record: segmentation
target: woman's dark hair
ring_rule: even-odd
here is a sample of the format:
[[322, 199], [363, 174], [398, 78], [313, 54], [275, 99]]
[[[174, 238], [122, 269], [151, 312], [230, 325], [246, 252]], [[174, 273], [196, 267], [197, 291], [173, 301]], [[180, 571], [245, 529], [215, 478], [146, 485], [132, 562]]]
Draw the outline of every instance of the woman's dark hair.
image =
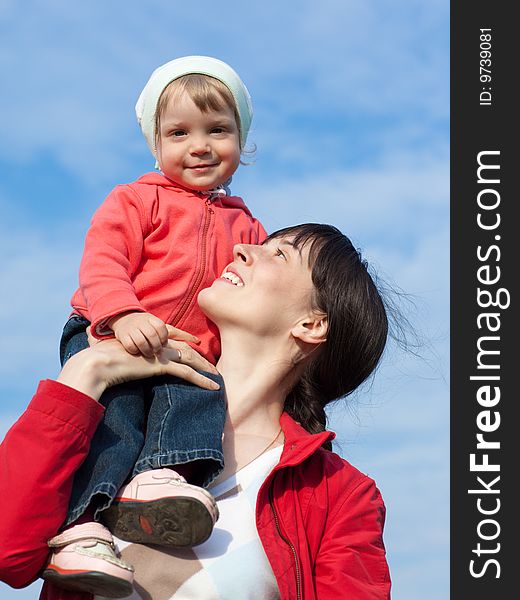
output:
[[307, 246], [309, 251], [309, 260], [314, 288], [313, 308], [327, 315], [328, 323], [327, 340], [320, 348], [318, 356], [309, 363], [301, 378], [287, 396], [284, 409], [309, 432], [317, 433], [325, 430], [326, 424], [325, 406], [332, 401], [350, 394], [371, 375], [378, 364], [386, 344], [389, 326], [384, 302], [368, 270], [368, 265], [346, 236], [333, 226], [322, 224], [304, 224], [277, 230], [266, 239], [291, 238], [291, 244], [300, 251]]

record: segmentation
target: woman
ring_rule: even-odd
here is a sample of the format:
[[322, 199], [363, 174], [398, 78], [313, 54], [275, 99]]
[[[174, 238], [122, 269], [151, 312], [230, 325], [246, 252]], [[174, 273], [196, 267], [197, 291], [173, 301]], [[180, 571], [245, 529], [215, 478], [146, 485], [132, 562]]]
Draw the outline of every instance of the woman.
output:
[[[225, 381], [228, 409], [223, 441], [225, 468], [211, 490], [220, 502], [253, 495], [254, 538], [237, 547], [235, 540], [253, 518], [242, 512], [229, 514], [225, 527], [211, 535], [219, 545], [197, 555], [141, 548], [123, 547], [122, 554], [134, 563], [136, 598], [253, 598], [312, 599], [317, 598], [388, 599], [391, 588], [382, 535], [385, 508], [374, 482], [328, 449], [335, 434], [325, 431], [325, 405], [353, 391], [375, 370], [385, 346], [389, 326], [383, 302], [357, 251], [346, 237], [332, 226], [308, 224], [277, 231], [261, 246], [237, 245], [226, 273], [198, 295], [201, 308], [219, 327], [223, 353], [217, 366]], [[208, 369], [202, 358], [177, 339], [155, 360], [128, 355], [116, 342], [101, 342], [68, 360], [56, 382], [42, 382], [27, 411], [13, 428], [2, 445], [0, 490], [1, 532], [0, 578], [19, 588], [35, 580], [48, 557], [47, 539], [55, 535], [64, 518], [73, 475], [88, 451], [89, 441], [103, 411], [96, 401], [107, 387], [128, 380], [161, 374], [175, 375], [202, 386], [210, 384], [197, 370]], [[83, 597], [45, 584], [42, 597], [52, 600]], [[56, 456], [62, 455], [62, 467], [56, 470]], [[240, 480], [240, 485], [230, 489], [226, 484]], [[195, 565], [195, 572], [177, 575]], [[16, 506], [8, 502], [16, 491]], [[257, 491], [253, 486], [263, 472]], [[247, 472], [249, 482], [240, 477]]]

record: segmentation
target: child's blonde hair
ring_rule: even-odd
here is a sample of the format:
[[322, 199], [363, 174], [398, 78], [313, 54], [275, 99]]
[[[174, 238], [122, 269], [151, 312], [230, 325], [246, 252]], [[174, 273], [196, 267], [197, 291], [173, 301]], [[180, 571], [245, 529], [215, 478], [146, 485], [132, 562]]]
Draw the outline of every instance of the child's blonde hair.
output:
[[[157, 103], [157, 108], [155, 114], [155, 122], [156, 144], [160, 135], [160, 125], [161, 117], [171, 99], [177, 97], [183, 93], [187, 93], [198, 109], [205, 113], [212, 111], [218, 111], [228, 107], [233, 112], [238, 131], [242, 130], [239, 113], [233, 95], [227, 86], [219, 80], [213, 77], [201, 74], [187, 74], [171, 81], [164, 89], [161, 94]], [[242, 145], [240, 142], [240, 148], [242, 151]]]

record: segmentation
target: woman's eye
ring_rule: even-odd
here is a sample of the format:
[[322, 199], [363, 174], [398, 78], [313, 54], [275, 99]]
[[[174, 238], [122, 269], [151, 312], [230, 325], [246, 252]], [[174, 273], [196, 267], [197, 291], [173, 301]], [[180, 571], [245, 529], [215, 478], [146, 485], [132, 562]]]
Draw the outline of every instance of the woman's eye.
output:
[[284, 252], [279, 248], [277, 248], [276, 251], [276, 256], [281, 256], [285, 261], [286, 257], [286, 256]]

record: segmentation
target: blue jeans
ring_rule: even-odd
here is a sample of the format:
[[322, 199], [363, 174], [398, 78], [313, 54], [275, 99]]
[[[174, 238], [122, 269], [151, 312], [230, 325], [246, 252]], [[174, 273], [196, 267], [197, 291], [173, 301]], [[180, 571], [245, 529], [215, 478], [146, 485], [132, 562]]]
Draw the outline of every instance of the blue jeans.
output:
[[[223, 467], [222, 436], [226, 412], [225, 392], [222, 377], [208, 373], [203, 374], [218, 382], [221, 387], [216, 391], [205, 390], [173, 376], [156, 377], [122, 384], [108, 389], [99, 400], [105, 408], [104, 417], [93, 436], [89, 454], [75, 476], [66, 525], [76, 520], [90, 507], [95, 518], [110, 505], [120, 487], [133, 476], [150, 469], [180, 466], [197, 460], [190, 483], [206, 486], [219, 474]], [[86, 331], [89, 322], [81, 316], [72, 316], [65, 325], [60, 344], [60, 358], [62, 365], [72, 356], [88, 346]]]

